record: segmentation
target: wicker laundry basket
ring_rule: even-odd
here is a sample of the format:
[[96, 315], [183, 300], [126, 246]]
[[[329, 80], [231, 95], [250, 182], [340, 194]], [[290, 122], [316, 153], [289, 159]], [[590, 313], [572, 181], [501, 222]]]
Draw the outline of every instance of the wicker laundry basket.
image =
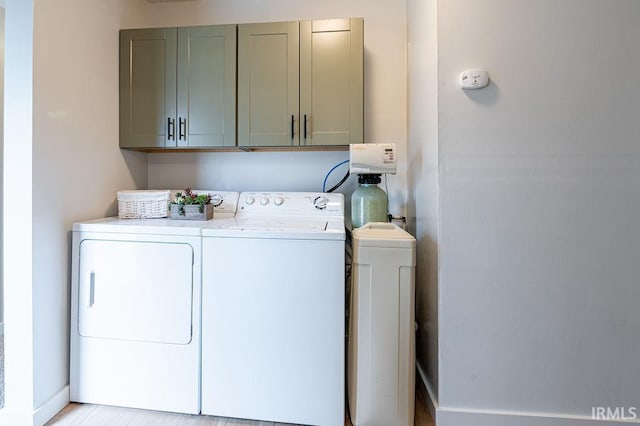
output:
[[118, 208], [118, 214], [119, 218], [162, 218], [168, 216], [168, 207], [170, 195], [170, 190], [125, 190], [117, 192]]

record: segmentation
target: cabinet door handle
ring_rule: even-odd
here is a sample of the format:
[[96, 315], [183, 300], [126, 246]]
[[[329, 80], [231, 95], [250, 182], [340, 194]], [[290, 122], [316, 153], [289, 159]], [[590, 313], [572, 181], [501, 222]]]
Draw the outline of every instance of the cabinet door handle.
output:
[[186, 140], [186, 118], [184, 119], [180, 117], [179, 120], [179, 140]]
[[304, 114], [304, 138], [306, 141], [307, 137], [307, 116], [308, 115]]
[[168, 117], [167, 122], [167, 127], [168, 139], [171, 140], [175, 140], [175, 120], [170, 117]]
[[294, 115], [291, 115], [291, 139], [294, 139], [295, 134], [294, 129]]
[[95, 301], [95, 272], [92, 271], [90, 274], [90, 278], [89, 299], [89, 305], [90, 307], [94, 305]]

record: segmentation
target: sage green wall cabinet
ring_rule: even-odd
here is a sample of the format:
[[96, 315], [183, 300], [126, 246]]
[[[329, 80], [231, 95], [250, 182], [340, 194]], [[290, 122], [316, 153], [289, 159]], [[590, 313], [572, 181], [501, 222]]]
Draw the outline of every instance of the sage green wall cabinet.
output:
[[344, 145], [363, 142], [363, 20], [359, 18], [261, 24], [246, 24], [238, 26], [238, 146], [309, 146]]
[[120, 36], [120, 146], [124, 148], [197, 148], [235, 145], [236, 25], [216, 26], [122, 30]]

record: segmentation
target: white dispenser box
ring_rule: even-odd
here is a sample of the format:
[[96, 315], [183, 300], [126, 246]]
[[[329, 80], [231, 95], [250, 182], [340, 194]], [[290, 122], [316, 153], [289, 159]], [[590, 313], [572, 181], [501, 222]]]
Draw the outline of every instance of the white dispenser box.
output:
[[414, 422], [415, 384], [415, 313], [414, 309], [415, 291], [415, 238], [394, 224], [373, 222], [353, 230], [353, 262], [348, 353], [348, 399], [352, 425], [357, 426], [412, 426]]
[[349, 152], [350, 174], [396, 174], [397, 170], [397, 166], [396, 143], [384, 143], [376, 144], [366, 143], [362, 144], [350, 144]]

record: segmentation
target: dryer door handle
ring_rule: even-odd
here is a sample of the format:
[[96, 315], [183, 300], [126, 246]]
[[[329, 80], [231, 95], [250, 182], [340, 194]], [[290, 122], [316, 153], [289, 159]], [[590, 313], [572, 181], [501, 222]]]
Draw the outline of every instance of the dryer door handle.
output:
[[95, 302], [95, 273], [93, 270], [90, 274], [90, 278], [89, 299], [89, 307], [93, 306]]

